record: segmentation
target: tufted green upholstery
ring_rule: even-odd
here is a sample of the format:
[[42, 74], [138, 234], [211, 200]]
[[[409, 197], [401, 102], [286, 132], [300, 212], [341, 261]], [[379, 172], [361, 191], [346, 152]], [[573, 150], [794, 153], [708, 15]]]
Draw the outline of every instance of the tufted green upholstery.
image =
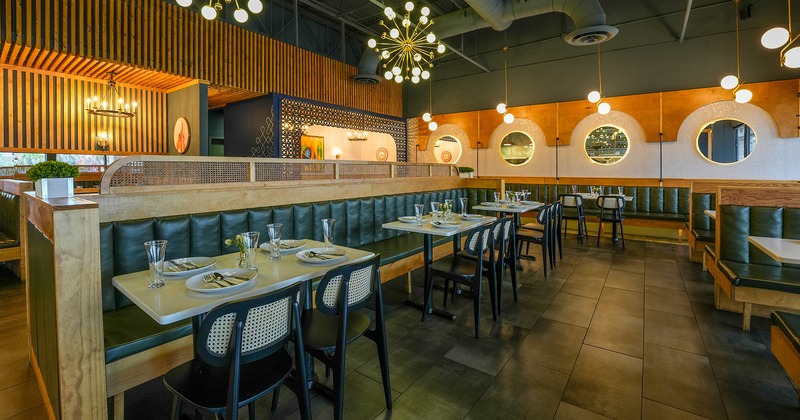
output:
[[[235, 252], [236, 248], [224, 246], [224, 240], [242, 232], [256, 230], [267, 238], [266, 225], [270, 223], [283, 223], [283, 237], [322, 240], [322, 218], [336, 218], [335, 233], [336, 243], [381, 253], [381, 264], [385, 265], [423, 251], [422, 235], [383, 229], [382, 224], [413, 213], [414, 203], [424, 203], [428, 209], [430, 202], [453, 198], [458, 205], [458, 197], [468, 196], [472, 206], [492, 195], [493, 190], [456, 189], [450, 190], [352, 199], [230, 211], [103, 223], [100, 228], [102, 291], [106, 356], [107, 363], [192, 333], [189, 321], [165, 326], [159, 325], [114, 288], [111, 282], [113, 276], [147, 269], [147, 262], [142, 243], [155, 239], [168, 239], [166, 259], [171, 259], [189, 256], [213, 256]], [[452, 238], [442, 237], [435, 240], [434, 245], [450, 242]]]
[[705, 214], [704, 210], [712, 210], [716, 208], [716, 194], [712, 193], [700, 193], [692, 192], [692, 206], [691, 210], [692, 214], [692, 225], [690, 229], [701, 231], [715, 231], [715, 222], [709, 216]]
[[743, 286], [770, 289], [800, 294], [800, 269], [795, 266], [781, 264], [748, 242], [747, 236], [757, 236], [800, 239], [800, 209], [795, 208], [722, 205], [720, 209], [720, 242], [721, 250], [717, 265], [729, 281], [736, 286]]
[[[689, 188], [677, 187], [624, 187], [624, 195], [633, 197], [632, 201], [626, 201], [625, 212], [626, 218], [652, 219], [670, 221], [683, 221], [688, 220], [689, 208]], [[531, 193], [531, 200], [549, 203], [556, 201], [559, 195], [571, 193], [571, 185], [541, 184], [523, 184], [507, 183], [506, 189], [512, 191], [518, 191], [522, 189], [529, 189]], [[584, 209], [587, 214], [600, 214], [593, 199], [584, 201]], [[617, 192], [616, 187], [603, 186], [603, 194], [612, 194]], [[589, 186], [579, 186], [579, 192], [589, 192]]]
[[785, 336], [792, 344], [799, 353], [800, 351], [800, 315], [778, 311], [771, 313], [771, 318], [773, 322], [782, 332]]
[[20, 246], [19, 237], [20, 198], [13, 194], [3, 191], [0, 194], [0, 248], [10, 248]]

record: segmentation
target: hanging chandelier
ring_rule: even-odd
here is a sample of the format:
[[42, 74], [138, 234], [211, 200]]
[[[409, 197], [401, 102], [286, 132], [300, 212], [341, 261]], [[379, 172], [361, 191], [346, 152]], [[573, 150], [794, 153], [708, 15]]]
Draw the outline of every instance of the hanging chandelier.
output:
[[[203, 6], [201, 9], [201, 15], [208, 20], [213, 20], [217, 17], [217, 13], [223, 10], [223, 2], [227, 5], [234, 3], [235, 9], [233, 16], [236, 21], [240, 23], [245, 23], [248, 19], [249, 16], [246, 10], [240, 7], [239, 0], [208, 0], [208, 4]], [[247, 7], [251, 13], [256, 14], [260, 13], [263, 9], [263, 3], [259, 0], [247, 0]], [[176, 0], [177, 4], [183, 7], [188, 7], [192, 5], [192, 0]]]
[[[747, 103], [752, 99], [753, 95], [749, 89], [742, 88], [743, 84], [740, 78], [740, 63], [739, 40], [739, 24], [738, 7], [734, 7], [736, 27], [736, 61], [737, 71], [736, 76], [732, 75], [728, 75], [722, 78], [720, 84], [722, 88], [733, 91], [734, 100], [739, 103]], [[738, 0], [734, 0], [734, 6], [738, 5]]]
[[411, 13], [416, 5], [410, 1], [405, 4], [405, 12], [401, 20], [391, 7], [386, 7], [383, 12], [389, 20], [389, 26], [381, 19], [380, 24], [385, 30], [381, 36], [381, 40], [369, 39], [368, 46], [379, 54], [386, 79], [401, 83], [405, 80], [410, 80], [414, 83], [418, 83], [422, 79], [427, 80], [430, 76], [429, 69], [433, 67], [432, 61], [435, 56], [434, 51], [440, 54], [445, 53], [445, 47], [441, 42], [437, 42], [435, 34], [429, 30], [435, 21], [428, 17], [430, 10], [427, 6], [420, 9], [420, 16], [416, 23], [411, 19]]
[[792, 31], [791, 0], [788, 0], [788, 29], [781, 27], [772, 28], [764, 33], [761, 38], [761, 44], [768, 49], [776, 49], [781, 48], [779, 59], [781, 66], [785, 66], [791, 68], [800, 68], [800, 46], [795, 46], [794, 48], [790, 48], [800, 36], [793, 36]]
[[600, 54], [600, 46], [598, 43], [598, 51], [597, 55], [598, 61], [598, 70], [599, 90], [590, 92], [587, 97], [590, 103], [597, 104], [597, 112], [602, 115], [608, 114], [611, 109], [610, 105], [606, 102], [603, 102], [604, 97], [602, 95], [602, 76]]
[[114, 79], [115, 72], [107, 72], [110, 78], [107, 84], [106, 90], [101, 98], [94, 96], [85, 100], [84, 110], [92, 115], [107, 117], [129, 118], [135, 116], [138, 104], [135, 101], [130, 104], [124, 101], [119, 92]]
[[508, 99], [507, 76], [507, 63], [505, 55], [508, 50], [508, 46], [504, 46], [503, 50], [504, 56], [504, 78], [505, 98], [505, 102], [499, 103], [496, 107], [496, 111], [503, 115], [503, 119], [505, 123], [510, 124], [514, 121], [515, 118], [513, 114], [511, 114], [507, 108]]

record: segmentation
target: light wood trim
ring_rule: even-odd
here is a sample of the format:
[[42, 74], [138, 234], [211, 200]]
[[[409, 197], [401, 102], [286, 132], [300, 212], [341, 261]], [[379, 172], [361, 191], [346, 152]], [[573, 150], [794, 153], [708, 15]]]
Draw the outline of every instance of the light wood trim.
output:
[[33, 371], [36, 382], [39, 389], [43, 404], [48, 415], [48, 420], [54, 420], [56, 419], [53, 407], [45, 387], [44, 382], [34, 350], [29, 344], [29, 349], [30, 365]]
[[143, 383], [163, 375], [171, 369], [193, 359], [193, 336], [190, 335], [132, 355], [108, 364], [105, 368], [106, 382], [106, 395], [110, 397], [115, 396]]
[[771, 180], [744, 180], [740, 179], [736, 180], [720, 179], [716, 180], [695, 180], [691, 181], [691, 186], [692, 192], [703, 193], [712, 193], [716, 194], [719, 187], [791, 187], [800, 187], [800, 181], [783, 180], [779, 181]]
[[788, 207], [800, 207], [800, 188], [791, 188], [787, 187], [779, 188], [734, 187], [721, 187], [718, 189], [717, 202], [717, 217], [718, 225], [720, 218], [719, 205], [763, 206]]
[[[586, 185], [621, 186], [680, 187], [687, 188], [691, 186], [691, 180], [685, 179], [664, 179], [662, 185], [660, 185], [658, 178], [623, 178], [589, 177], [560, 177], [557, 179], [554, 177], [502, 177], [508, 183], [537, 184], [578, 185], [584, 186]], [[492, 177], [486, 177], [491, 179]]]
[[[17, 246], [18, 247], [4, 248], [0, 248], [0, 262], [3, 262], [19, 260], [21, 259], [21, 247]], [[25, 279], [20, 279], [23, 280]]]
[[771, 327], [771, 350], [783, 368], [794, 383], [796, 387], [800, 387], [800, 353], [778, 326], [773, 324]]

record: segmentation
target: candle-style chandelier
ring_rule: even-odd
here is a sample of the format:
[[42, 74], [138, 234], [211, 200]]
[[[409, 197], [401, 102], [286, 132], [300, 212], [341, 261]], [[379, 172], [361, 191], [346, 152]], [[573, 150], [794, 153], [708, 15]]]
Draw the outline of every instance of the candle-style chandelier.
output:
[[89, 114], [106, 117], [129, 118], [135, 116], [138, 104], [135, 101], [129, 104], [122, 98], [116, 86], [116, 81], [114, 80], [115, 72], [108, 72], [110, 78], [107, 84], [106, 90], [102, 97], [95, 96], [86, 99], [84, 108]]
[[[208, 20], [213, 20], [217, 17], [217, 13], [223, 10], [223, 1], [226, 5], [235, 4], [235, 9], [233, 15], [234, 19], [239, 23], [243, 23], [247, 21], [249, 16], [246, 10], [239, 6], [239, 0], [208, 0], [208, 4], [201, 8], [201, 15]], [[260, 13], [263, 9], [263, 3], [259, 0], [247, 0], [247, 9], [249, 9], [251, 13], [256, 14]], [[177, 4], [183, 7], [188, 7], [192, 5], [192, 0], [176, 0]], [[242, 0], [243, 4], [246, 0]]]
[[416, 22], [411, 20], [411, 13], [415, 7], [414, 3], [410, 1], [405, 4], [405, 13], [400, 20], [392, 7], [386, 7], [383, 12], [389, 20], [388, 26], [382, 19], [379, 24], [385, 29], [381, 36], [381, 40], [369, 39], [368, 44], [369, 48], [375, 49], [381, 60], [385, 78], [400, 83], [407, 79], [417, 84], [421, 79], [427, 80], [430, 76], [429, 69], [433, 67], [432, 61], [435, 56], [435, 51], [441, 54], [445, 52], [445, 46], [440, 42], [436, 42], [436, 37], [430, 29], [434, 21], [428, 17], [430, 10], [427, 6], [420, 9], [420, 17]]

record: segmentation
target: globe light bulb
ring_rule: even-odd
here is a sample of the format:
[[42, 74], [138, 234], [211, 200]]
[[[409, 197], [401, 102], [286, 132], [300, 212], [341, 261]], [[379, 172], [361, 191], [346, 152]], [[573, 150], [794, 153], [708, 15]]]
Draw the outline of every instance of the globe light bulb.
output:
[[419, 76], [421, 73], [421, 69], [418, 67], [414, 67], [412, 70], [412, 75], [415, 76]]
[[727, 75], [721, 79], [720, 86], [725, 89], [729, 90], [734, 88], [739, 85], [739, 81], [737, 77], [733, 75]]
[[435, 42], [436, 38], [435, 34], [431, 32], [432, 33], [428, 33], [428, 34], [426, 37], [427, 42], [431, 43]]
[[384, 10], [384, 14], [390, 19], [394, 19], [394, 18], [396, 15], [392, 8], [390, 7], [386, 7]]
[[192, 1], [190, 0], [176, 0], [177, 4], [183, 7], [188, 7], [191, 5]]
[[427, 112], [422, 115], [422, 119], [426, 122], [430, 122], [432, 119], [432, 117], [430, 113]]
[[397, 66], [396, 66], [392, 68], [392, 73], [395, 75], [399, 75], [401, 72], [401, 68]]
[[512, 124], [515, 119], [514, 115], [510, 113], [506, 113], [503, 118], [504, 122], [508, 124]]
[[430, 74], [427, 70], [423, 70], [421, 75], [422, 79], [426, 80], [429, 79], [430, 75]]
[[201, 14], [204, 18], [208, 20], [212, 20], [215, 19], [216, 15], [216, 11], [211, 7], [207, 5], [203, 6], [201, 10]]
[[608, 114], [610, 112], [611, 108], [609, 104], [604, 102], [598, 105], [598, 113], [602, 115]]
[[381, 57], [385, 59], [389, 58], [390, 54], [388, 51], [389, 50], [383, 50], [381, 53]]
[[761, 38], [761, 44], [766, 48], [771, 49], [775, 49], [779, 48], [784, 45], [789, 41], [790, 35], [787, 29], [781, 27], [777, 27], [769, 30], [764, 33]]
[[596, 103], [600, 101], [601, 97], [601, 95], [599, 91], [592, 91], [588, 94], [587, 99], [588, 99], [590, 103]]
[[403, 77], [399, 75], [396, 75], [394, 79], [395, 82], [398, 83], [402, 83], [403, 79]]
[[428, 19], [427, 16], [421, 16], [419, 20], [420, 23], [424, 25], [426, 25], [428, 23]]
[[443, 44], [439, 44], [437, 48], [437, 52], [441, 54], [442, 53], [444, 53], [446, 49], [444, 45]]
[[800, 68], [800, 47], [795, 47], [788, 50], [784, 55], [784, 66], [791, 68]]
[[507, 110], [506, 107], [505, 103], [499, 103], [496, 107], [497, 112], [501, 114], [505, 114]]
[[423, 6], [420, 11], [421, 15], [423, 16], [427, 16], [430, 14], [430, 10], [427, 6]]
[[420, 80], [419, 76], [414, 75], [411, 79], [413, 83], [417, 84]]
[[394, 76], [392, 72], [391, 71], [387, 71], [384, 73], [384, 77], [389, 80], [392, 80]]
[[431, 121], [428, 125], [428, 127], [430, 131], [435, 131], [436, 129], [437, 131], [438, 125], [435, 121]]
[[422, 57], [421, 54], [417, 53], [415, 55], [414, 53], [413, 59], [416, 61], [421, 61]]
[[747, 89], [740, 89], [738, 90], [737, 90], [734, 96], [734, 100], [738, 103], [746, 103], [750, 101], [752, 99], [753, 95], [751, 91]]
[[397, 38], [400, 34], [399, 30], [396, 28], [392, 28], [390, 32], [390, 37], [394, 39], [395, 38]]
[[377, 45], [377, 41], [374, 39], [370, 39], [369, 38], [368, 43], [369, 48], [375, 48]]
[[240, 23], [244, 23], [248, 20], [248, 16], [247, 12], [243, 9], [237, 9], [234, 13], [234, 17], [236, 21]]
[[247, 5], [249, 10], [253, 13], [256, 14], [260, 13], [263, 9], [263, 5], [261, 1], [259, 0], [249, 0]]
[[404, 18], [402, 21], [402, 26], [407, 28], [408, 27], [410, 26], [410, 19]]
[[405, 4], [405, 10], [409, 11], [409, 12], [413, 10], [414, 8], [414, 3], [410, 1], [406, 3]]

